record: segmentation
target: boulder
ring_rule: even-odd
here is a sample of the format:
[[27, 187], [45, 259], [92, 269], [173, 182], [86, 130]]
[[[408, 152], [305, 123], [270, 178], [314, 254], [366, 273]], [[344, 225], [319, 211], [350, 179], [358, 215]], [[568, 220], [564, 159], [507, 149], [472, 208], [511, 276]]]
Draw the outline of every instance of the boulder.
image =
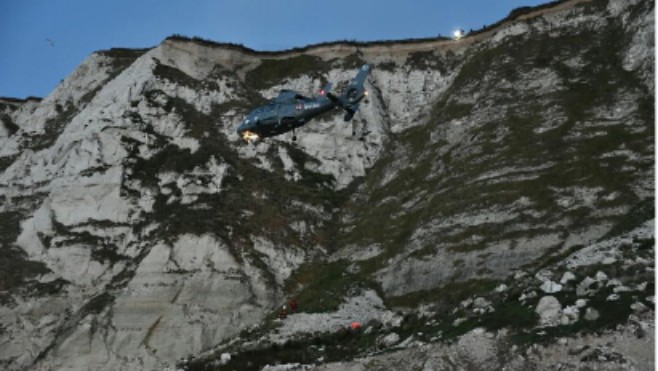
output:
[[392, 346], [399, 342], [400, 338], [400, 337], [397, 333], [393, 332], [379, 339], [378, 343], [383, 346], [388, 347]]
[[623, 284], [617, 279], [612, 279], [607, 282], [606, 287], [613, 286], [620, 286]]
[[546, 293], [553, 293], [560, 292], [562, 289], [562, 285], [561, 285], [550, 280], [545, 280], [547, 281], [544, 281], [540, 288], [540, 289]]
[[231, 354], [229, 353], [222, 353], [220, 357], [220, 364], [222, 365], [226, 365], [231, 359]]
[[488, 308], [491, 304], [492, 303], [486, 300], [486, 299], [482, 297], [479, 297], [475, 299], [473, 303], [474, 307], [484, 309]]
[[607, 257], [602, 260], [602, 264], [607, 265], [614, 264], [617, 260], [613, 257]]
[[597, 290], [589, 288], [594, 284], [598, 281], [588, 277], [586, 277], [582, 282], [578, 284], [576, 291], [577, 296], [582, 296], [589, 295], [595, 292]]
[[388, 327], [399, 327], [403, 321], [404, 317], [391, 311], [387, 311], [383, 313], [380, 319], [383, 324]]
[[541, 270], [535, 274], [535, 278], [541, 282], [543, 282], [549, 280], [553, 277], [553, 272], [546, 270]]
[[526, 276], [527, 276], [527, 273], [523, 271], [518, 271], [514, 273], [514, 277], [513, 277], [515, 281], [517, 281]]
[[623, 286], [617, 286], [613, 288], [613, 291], [614, 293], [627, 292], [631, 291], [631, 288], [621, 285]]
[[540, 324], [547, 326], [552, 326], [556, 325], [559, 321], [562, 313], [562, 307], [559, 301], [553, 296], [545, 296], [540, 299], [535, 311], [540, 317]]
[[649, 309], [647, 306], [640, 302], [637, 302], [630, 305], [631, 309], [637, 314], [643, 313]]
[[587, 304], [587, 300], [585, 299], [577, 299], [575, 305], [579, 308], [584, 308]]
[[598, 271], [595, 277], [596, 281], [603, 282], [608, 280], [608, 276], [604, 273], [600, 271]]
[[567, 324], [573, 323], [577, 321], [578, 321], [580, 314], [579, 308], [576, 304], [572, 306], [568, 306], [563, 309], [563, 313], [567, 320]]
[[506, 291], [508, 289], [507, 285], [503, 284], [500, 284], [497, 288], [496, 286], [495, 292], [500, 292], [498, 293]]
[[590, 307], [588, 307], [585, 312], [584, 317], [585, 320], [589, 321], [593, 321], [597, 320], [600, 316], [599, 312], [595, 309]]
[[564, 273], [560, 281], [560, 283], [564, 285], [570, 281], [574, 280], [576, 277], [574, 274], [568, 271]]
[[531, 299], [537, 296], [537, 293], [534, 291], [530, 291], [532, 292], [526, 293], [528, 294], [524, 293], [519, 297], [519, 301], [524, 301], [528, 299]]

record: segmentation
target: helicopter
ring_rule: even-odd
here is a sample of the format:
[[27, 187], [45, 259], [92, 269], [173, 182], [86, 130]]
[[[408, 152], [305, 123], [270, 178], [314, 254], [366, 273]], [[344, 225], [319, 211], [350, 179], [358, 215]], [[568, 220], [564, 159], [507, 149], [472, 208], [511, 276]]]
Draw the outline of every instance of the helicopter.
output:
[[256, 142], [265, 138], [274, 136], [293, 131], [293, 141], [296, 141], [295, 129], [304, 125], [317, 116], [339, 107], [345, 111], [344, 121], [349, 122], [358, 110], [360, 103], [368, 94], [364, 84], [371, 70], [370, 64], [365, 64], [359, 70], [356, 76], [348, 85], [344, 93], [338, 97], [331, 92], [332, 84], [327, 84], [320, 92], [319, 96], [309, 98], [295, 91], [285, 89], [280, 91], [279, 95], [268, 103], [251, 111], [237, 129], [238, 135], [247, 143]]

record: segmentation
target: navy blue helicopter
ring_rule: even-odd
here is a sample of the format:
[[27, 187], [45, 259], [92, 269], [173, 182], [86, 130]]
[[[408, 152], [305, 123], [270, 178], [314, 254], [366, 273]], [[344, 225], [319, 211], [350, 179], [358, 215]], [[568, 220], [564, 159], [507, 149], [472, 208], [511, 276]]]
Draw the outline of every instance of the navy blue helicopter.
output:
[[321, 90], [319, 96], [311, 98], [306, 97], [295, 91], [289, 90], [282, 90], [277, 97], [273, 99], [266, 105], [257, 108], [248, 114], [237, 130], [238, 135], [247, 143], [255, 142], [263, 138], [275, 136], [293, 130], [293, 141], [296, 141], [295, 129], [306, 124], [314, 117], [339, 107], [345, 111], [344, 122], [350, 121], [359, 108], [359, 104], [368, 94], [364, 87], [364, 83], [371, 70], [370, 65], [365, 64], [360, 69], [356, 77], [351, 81], [342, 95], [338, 96], [331, 93], [332, 84], [331, 83]]

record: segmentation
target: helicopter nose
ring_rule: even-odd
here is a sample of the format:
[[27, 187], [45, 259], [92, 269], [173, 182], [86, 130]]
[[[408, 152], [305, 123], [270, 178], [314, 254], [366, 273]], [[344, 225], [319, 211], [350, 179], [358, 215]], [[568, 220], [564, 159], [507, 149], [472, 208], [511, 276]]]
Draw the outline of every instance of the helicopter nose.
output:
[[241, 132], [248, 129], [250, 126], [250, 120], [248, 119], [244, 119], [246, 120], [242, 121], [238, 128], [238, 132]]

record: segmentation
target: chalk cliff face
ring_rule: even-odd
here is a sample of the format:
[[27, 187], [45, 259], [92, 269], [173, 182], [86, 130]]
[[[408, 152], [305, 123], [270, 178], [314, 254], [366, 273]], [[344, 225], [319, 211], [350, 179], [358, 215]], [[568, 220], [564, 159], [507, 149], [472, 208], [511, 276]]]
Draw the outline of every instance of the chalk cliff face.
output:
[[[0, 99], [0, 364], [3, 369], [168, 369], [258, 368], [275, 363], [318, 365], [323, 369], [382, 367], [441, 369], [548, 369], [558, 361], [571, 368], [647, 369], [653, 366], [654, 158], [654, 1], [570, 1], [532, 9], [521, 9], [495, 26], [457, 41], [444, 39], [364, 44], [327, 44], [287, 52], [257, 53], [241, 47], [173, 36], [151, 50], [114, 49], [93, 54], [46, 99]], [[286, 134], [255, 145], [243, 145], [234, 131], [249, 110], [287, 88], [312, 94], [327, 82], [347, 82], [365, 62], [372, 64], [368, 99], [352, 123], [344, 124], [340, 111], [328, 114], [299, 129], [297, 143]], [[302, 311], [277, 321], [278, 308], [295, 296]], [[364, 325], [360, 334], [336, 334], [336, 329], [357, 320]]]

